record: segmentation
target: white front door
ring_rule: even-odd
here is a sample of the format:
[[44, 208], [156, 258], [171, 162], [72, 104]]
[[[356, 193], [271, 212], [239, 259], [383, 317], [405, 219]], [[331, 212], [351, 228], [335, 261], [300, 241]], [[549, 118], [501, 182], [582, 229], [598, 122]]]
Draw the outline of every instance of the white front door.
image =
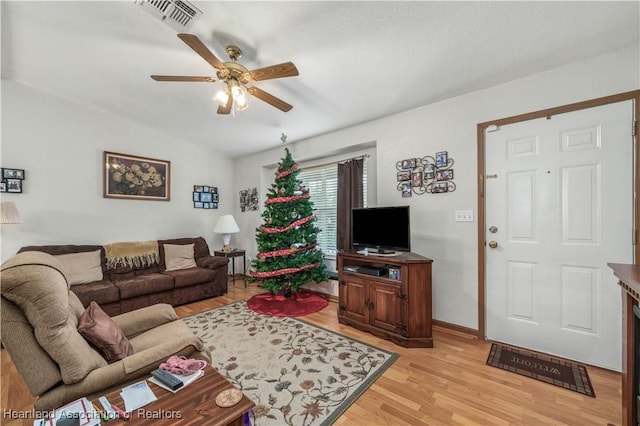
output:
[[486, 338], [619, 371], [621, 367], [621, 290], [607, 263], [633, 263], [633, 139], [632, 135], [633, 109], [631, 100], [508, 125], [485, 133], [486, 278]]

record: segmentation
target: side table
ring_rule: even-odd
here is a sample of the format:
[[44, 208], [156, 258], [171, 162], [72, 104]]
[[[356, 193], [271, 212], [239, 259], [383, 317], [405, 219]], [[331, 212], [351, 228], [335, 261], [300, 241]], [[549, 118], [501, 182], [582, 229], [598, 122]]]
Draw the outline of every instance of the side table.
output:
[[[232, 270], [232, 282], [236, 283], [235, 282], [236, 275], [235, 274], [235, 258], [242, 257], [243, 271], [243, 276], [246, 276], [246, 260], [245, 258], [246, 254], [245, 250], [236, 249], [232, 249], [232, 250], [228, 252], [222, 251], [214, 251], [214, 255], [217, 256], [231, 258]], [[246, 279], [245, 282], [245, 289], [246, 287]]]

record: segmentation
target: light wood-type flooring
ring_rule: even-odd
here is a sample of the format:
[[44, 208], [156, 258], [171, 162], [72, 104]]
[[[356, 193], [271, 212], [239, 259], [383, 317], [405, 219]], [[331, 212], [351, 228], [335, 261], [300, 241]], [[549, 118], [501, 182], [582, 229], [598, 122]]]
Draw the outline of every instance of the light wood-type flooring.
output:
[[[323, 311], [303, 317], [307, 321], [356, 339], [394, 352], [400, 355], [394, 364], [336, 421], [336, 425], [574, 425], [620, 425], [622, 417], [621, 398], [621, 374], [594, 367], [587, 367], [597, 397], [593, 398], [492, 367], [485, 364], [491, 343], [462, 333], [438, 327], [434, 327], [434, 347], [427, 349], [405, 349], [388, 341], [337, 323], [337, 304], [332, 302]], [[14, 367], [6, 350], [1, 350], [1, 409], [30, 410], [34, 401]], [[229, 284], [228, 295], [175, 308], [180, 318], [232, 302], [247, 299], [263, 290], [251, 283], [245, 290], [242, 279]], [[2, 415], [0, 424], [11, 426], [24, 423], [7, 419]]]

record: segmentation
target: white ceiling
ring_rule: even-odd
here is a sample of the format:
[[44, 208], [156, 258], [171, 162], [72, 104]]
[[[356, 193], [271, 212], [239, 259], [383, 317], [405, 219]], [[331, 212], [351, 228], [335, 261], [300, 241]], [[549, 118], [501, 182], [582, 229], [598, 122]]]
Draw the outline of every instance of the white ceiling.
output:
[[248, 110], [227, 116], [216, 115], [217, 105], [210, 99], [221, 83], [171, 83], [151, 81], [150, 74], [215, 76], [215, 70], [176, 36], [177, 32], [142, 9], [134, 0], [122, 1], [2, 1], [2, 76], [97, 109], [120, 115], [175, 137], [205, 145], [235, 157], [278, 147], [281, 133], [286, 133], [290, 143], [505, 82], [627, 46], [639, 40], [640, 2], [500, 2], [368, 1], [362, 2], [194, 1], [204, 15], [186, 32], [197, 35], [223, 62], [228, 60], [224, 47], [236, 43], [245, 53], [239, 61], [250, 70], [292, 60], [300, 71], [300, 76], [259, 82], [255, 85], [295, 106], [287, 114], [253, 97]]

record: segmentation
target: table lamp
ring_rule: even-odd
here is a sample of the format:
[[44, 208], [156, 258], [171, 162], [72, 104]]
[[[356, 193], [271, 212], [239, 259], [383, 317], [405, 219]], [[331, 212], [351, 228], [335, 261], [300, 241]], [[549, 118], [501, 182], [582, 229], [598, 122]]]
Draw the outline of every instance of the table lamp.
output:
[[224, 245], [222, 251], [225, 252], [230, 252], [230, 242], [231, 234], [239, 232], [239, 227], [231, 214], [220, 216], [217, 222], [214, 227], [214, 232], [217, 233], [223, 234], [223, 241]]
[[0, 202], [0, 216], [1, 220], [0, 223], [5, 224], [14, 224], [21, 223], [20, 216], [16, 206], [14, 202]]

